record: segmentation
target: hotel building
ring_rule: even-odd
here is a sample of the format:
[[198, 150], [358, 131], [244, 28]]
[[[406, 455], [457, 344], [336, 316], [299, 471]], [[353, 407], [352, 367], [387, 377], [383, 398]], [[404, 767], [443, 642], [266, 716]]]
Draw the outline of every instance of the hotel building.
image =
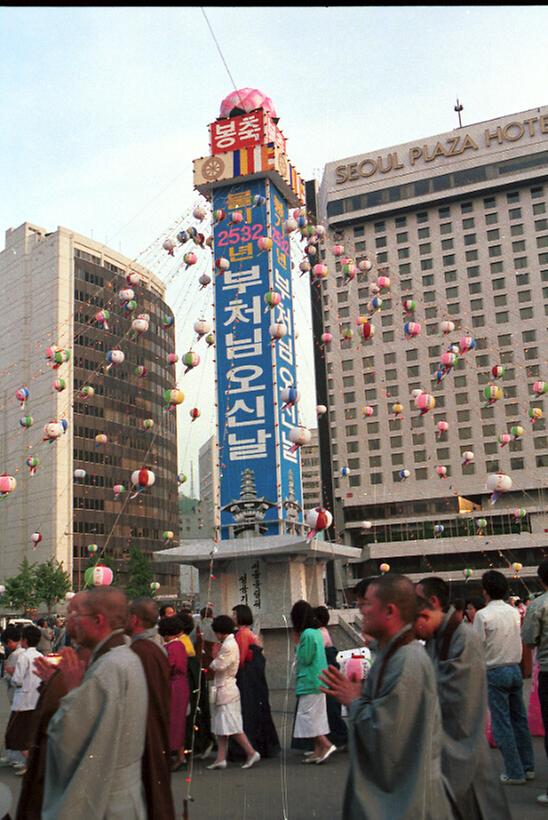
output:
[[[532, 422], [528, 412], [534, 407], [548, 413], [547, 403], [532, 391], [534, 382], [548, 378], [547, 354], [548, 293], [548, 106], [544, 106], [326, 164], [319, 197], [320, 217], [329, 227], [325, 258], [330, 274], [322, 286], [324, 330], [334, 335], [326, 350], [337, 534], [350, 544], [364, 548], [361, 562], [348, 567], [348, 588], [355, 578], [378, 573], [381, 562], [415, 579], [431, 572], [464, 585], [464, 569], [473, 569], [472, 582], [491, 566], [513, 575], [512, 563], [523, 564], [519, 574], [529, 585], [548, 546], [548, 443], [544, 417]], [[475, 347], [459, 357], [457, 364], [438, 382], [441, 355], [465, 336], [474, 337]], [[338, 243], [356, 263], [368, 259], [373, 267], [349, 281], [332, 249]], [[512, 478], [512, 489], [492, 504], [485, 480], [499, 470]], [[422, 415], [414, 404], [413, 390], [432, 394], [436, 407]], [[359, 332], [359, 317], [370, 318], [375, 334], [366, 341]], [[483, 391], [491, 384], [502, 388], [502, 396], [490, 404]], [[390, 287], [375, 294], [375, 283], [380, 274], [390, 277]], [[420, 323], [420, 335], [405, 337], [404, 323]], [[382, 309], [372, 313], [371, 298], [381, 296]], [[441, 322], [454, 322], [455, 331], [444, 334]], [[497, 364], [505, 368], [502, 378], [491, 373]], [[524, 434], [513, 437], [511, 427], [523, 426]], [[440, 420], [448, 423], [447, 433], [437, 430]], [[415, 302], [415, 309], [404, 311], [405, 300]], [[502, 446], [498, 436], [510, 434], [511, 440]], [[473, 453], [473, 462], [465, 463], [464, 452]], [[436, 471], [436, 467], [446, 467], [445, 480]], [[399, 403], [403, 410], [396, 414], [392, 406]]]

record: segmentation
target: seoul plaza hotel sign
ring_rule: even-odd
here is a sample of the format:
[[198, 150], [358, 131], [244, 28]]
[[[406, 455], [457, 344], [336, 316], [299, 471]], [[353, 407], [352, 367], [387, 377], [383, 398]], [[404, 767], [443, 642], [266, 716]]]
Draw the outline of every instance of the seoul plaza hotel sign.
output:
[[339, 185], [364, 179], [372, 179], [392, 172], [418, 170], [439, 159], [456, 158], [468, 158], [521, 143], [537, 143], [548, 139], [548, 112], [545, 108], [524, 113], [531, 116], [483, 122], [467, 128], [457, 129], [432, 140], [421, 144], [408, 143], [388, 151], [381, 155], [369, 154], [350, 163], [335, 165], [335, 184]]

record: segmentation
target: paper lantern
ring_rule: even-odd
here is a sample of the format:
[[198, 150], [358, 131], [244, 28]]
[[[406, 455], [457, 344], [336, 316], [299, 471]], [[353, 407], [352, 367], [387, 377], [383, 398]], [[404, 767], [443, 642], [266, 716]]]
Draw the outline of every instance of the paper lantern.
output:
[[440, 328], [445, 336], [451, 333], [455, 330], [455, 323], [451, 321], [446, 320], [446, 321], [441, 321]]
[[473, 452], [471, 451], [466, 451], [462, 453], [463, 463], [462, 461], [463, 466], [466, 466], [474, 462], [475, 457]]
[[298, 426], [289, 430], [288, 438], [292, 443], [290, 450], [291, 453], [295, 452], [301, 446], [309, 444], [311, 437], [311, 432], [307, 428]]
[[447, 467], [446, 467], [442, 465], [438, 465], [437, 467], [436, 465], [436, 474], [442, 479], [446, 479], [447, 475]]
[[74, 471], [74, 477], [77, 479], [83, 479], [85, 478], [87, 474], [85, 470], [80, 468], [79, 468]]
[[415, 398], [414, 403], [416, 408], [420, 410], [422, 415], [423, 415], [436, 407], [436, 402], [435, 398], [430, 394], [423, 392]]
[[105, 433], [100, 433], [95, 436], [95, 439], [96, 445], [103, 445], [107, 443], [108, 441], [108, 437]]
[[270, 335], [273, 340], [277, 340], [282, 338], [286, 336], [288, 332], [287, 326], [282, 322], [277, 322], [270, 325], [269, 331]]
[[473, 569], [469, 568], [465, 568], [464, 570], [463, 568], [463, 574], [466, 580], [468, 580], [473, 574]]
[[308, 512], [306, 518], [306, 523], [311, 528], [306, 540], [311, 540], [318, 532], [326, 530], [331, 526], [333, 519], [332, 514], [326, 509], [320, 506]]
[[379, 569], [381, 573], [382, 576], [390, 571], [390, 566], [388, 563], [384, 562], [385, 563], [380, 564]]

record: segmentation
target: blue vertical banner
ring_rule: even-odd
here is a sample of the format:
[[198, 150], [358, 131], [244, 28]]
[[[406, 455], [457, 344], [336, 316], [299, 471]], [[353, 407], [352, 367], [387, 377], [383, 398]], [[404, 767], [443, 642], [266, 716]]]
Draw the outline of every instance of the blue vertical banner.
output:
[[[262, 178], [213, 188], [212, 206], [216, 215], [213, 228], [215, 269], [215, 310], [220, 500], [220, 538], [225, 539], [297, 532], [297, 523], [302, 521], [301, 481], [299, 453], [291, 453], [283, 444], [288, 424], [293, 427], [294, 409], [282, 411], [281, 390], [286, 386], [296, 386], [291, 293], [291, 273], [288, 240], [282, 233], [288, 204], [267, 179]], [[275, 322], [283, 322], [289, 330], [284, 338], [273, 342], [269, 327]], [[280, 303], [271, 310], [264, 296], [274, 290], [283, 296]], [[272, 239], [272, 248], [263, 240]]]

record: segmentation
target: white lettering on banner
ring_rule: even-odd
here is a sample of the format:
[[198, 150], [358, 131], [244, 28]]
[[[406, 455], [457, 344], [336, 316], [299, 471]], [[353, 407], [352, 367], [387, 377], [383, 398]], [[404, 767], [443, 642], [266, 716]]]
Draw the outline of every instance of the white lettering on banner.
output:
[[[233, 406], [227, 410], [226, 416], [227, 420], [227, 426], [230, 428], [249, 426], [265, 423], [265, 405], [264, 396], [257, 396], [249, 398], [255, 401], [255, 407], [248, 407], [245, 399], [237, 399]], [[243, 421], [235, 419], [238, 412], [254, 415], [251, 420]]]
[[293, 320], [292, 311], [290, 305], [285, 306], [282, 302], [275, 307], [276, 313], [276, 322], [282, 322], [286, 325], [288, 332], [288, 336], [292, 336], [292, 330]]
[[230, 433], [228, 436], [229, 460], [232, 461], [254, 459], [264, 459], [267, 455], [267, 439], [271, 438], [272, 434], [263, 429], [257, 431], [257, 438], [238, 439], [236, 433]]
[[226, 123], [217, 123], [215, 127], [215, 137], [216, 145], [220, 148], [229, 148], [235, 145], [236, 141], [236, 125], [234, 121], [229, 121]]
[[287, 434], [283, 429], [281, 431], [282, 455], [285, 461], [287, 461], [296, 464], [298, 463], [298, 451], [290, 452], [290, 448], [294, 445], [289, 439]]
[[285, 362], [290, 365], [294, 365], [294, 360], [292, 347], [291, 340], [285, 339], [281, 339], [277, 341], [276, 346], [278, 357]]
[[283, 413], [281, 415], [281, 425], [290, 429], [298, 425], [297, 424], [296, 407], [294, 404], [292, 407], [284, 409]]
[[243, 140], [252, 140], [258, 142], [261, 140], [261, 122], [253, 115], [243, 117], [239, 125], [238, 136]]
[[[263, 369], [259, 365], [245, 364], [227, 371], [228, 388], [226, 392], [231, 395], [243, 393], [250, 391], [263, 391], [267, 388], [265, 384], [261, 384], [252, 386], [252, 382], [263, 375]], [[232, 386], [236, 382], [241, 385], [238, 389]], [[246, 371], [251, 373], [247, 376], [243, 375]]]
[[224, 309], [224, 313], [230, 313], [229, 317], [224, 323], [225, 327], [233, 324], [236, 322], [243, 322], [247, 323], [251, 320], [245, 314], [249, 314], [252, 318], [253, 325], [261, 325], [261, 301], [260, 296], [253, 296], [251, 305], [246, 304], [242, 298], [233, 298]]
[[261, 271], [259, 265], [253, 265], [251, 268], [237, 271], [228, 270], [223, 274], [222, 291], [236, 290], [240, 293], [244, 293], [246, 288], [252, 286], [261, 284]]
[[281, 382], [281, 388], [293, 387], [295, 380], [294, 374], [285, 367], [281, 366], [278, 371], [278, 382]]
[[276, 268], [275, 271], [274, 281], [275, 289], [281, 291], [284, 297], [288, 299], [290, 298], [290, 286], [287, 278], [283, 276], [281, 272]]
[[256, 328], [253, 332], [253, 338], [235, 338], [232, 333], [226, 334], [226, 353], [227, 359], [232, 360], [249, 357], [262, 356], [262, 351], [261, 328]]

